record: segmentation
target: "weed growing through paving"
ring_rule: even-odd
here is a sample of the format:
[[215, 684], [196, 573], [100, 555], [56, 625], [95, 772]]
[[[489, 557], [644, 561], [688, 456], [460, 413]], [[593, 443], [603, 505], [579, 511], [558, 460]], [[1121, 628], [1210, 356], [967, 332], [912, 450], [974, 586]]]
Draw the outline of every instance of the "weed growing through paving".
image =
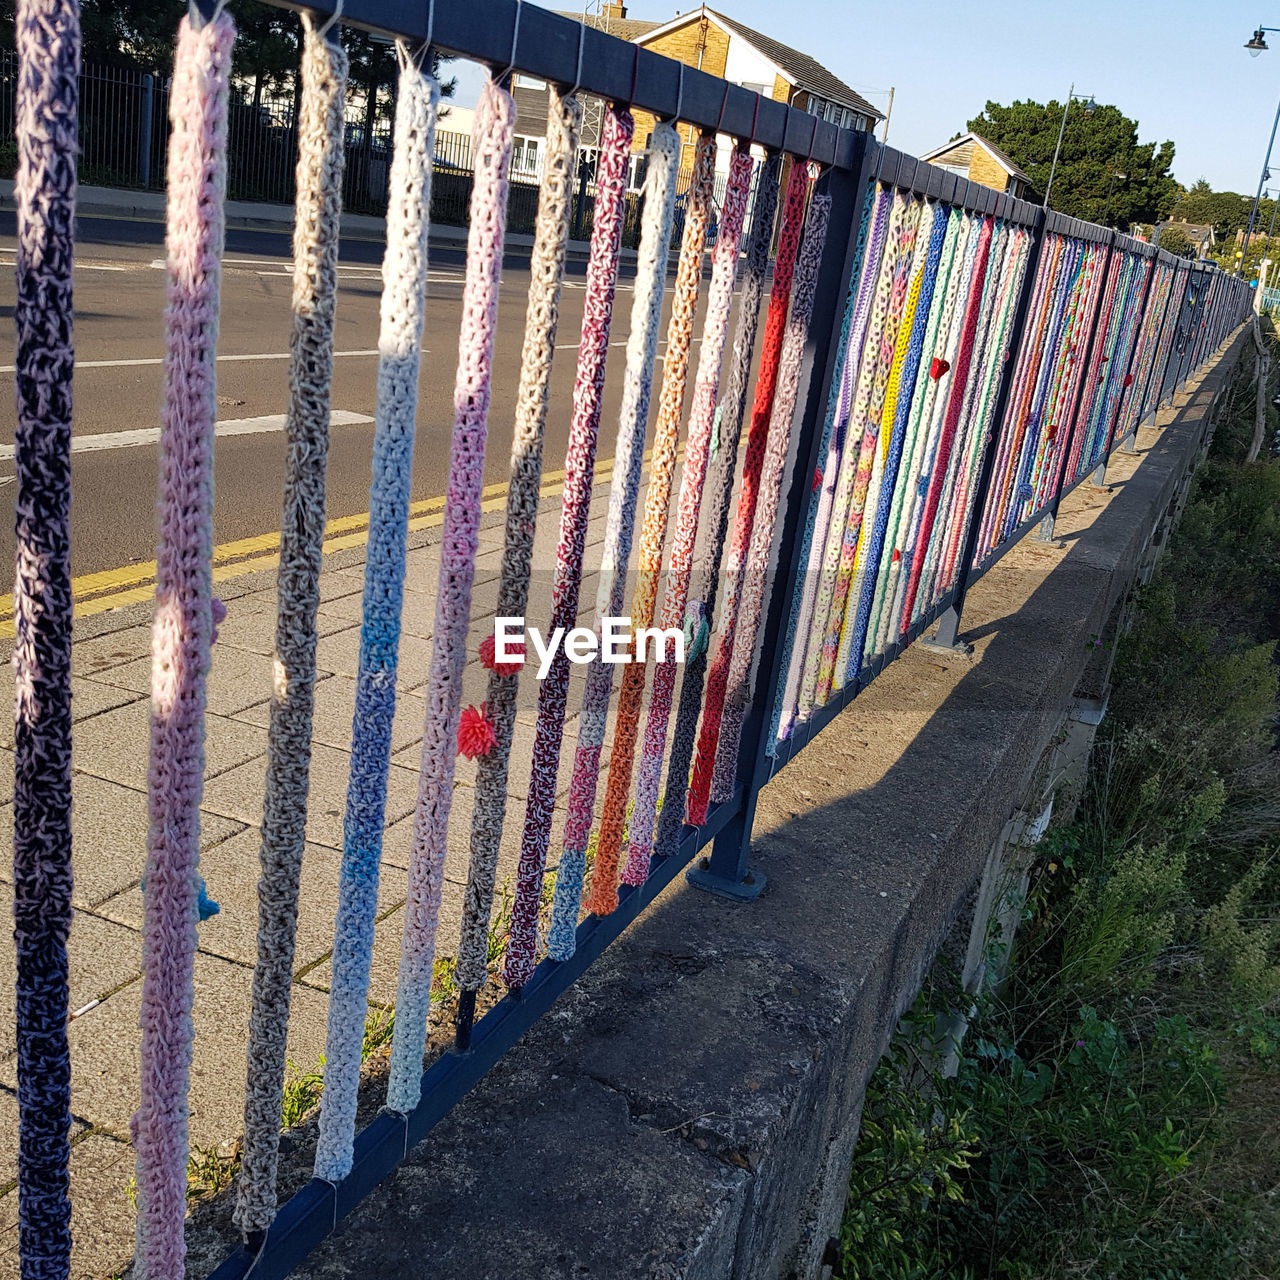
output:
[[[1139, 598], [1135, 629], [1117, 645], [1114, 689], [1079, 812], [1041, 845], [1015, 940], [990, 939], [991, 966], [1011, 961], [1004, 983], [973, 998], [939, 965], [870, 1084], [842, 1229], [837, 1280], [1082, 1276], [1124, 1280], [1208, 1280], [1275, 1275], [1273, 1242], [1280, 1229], [1280, 1131], [1280, 874], [1280, 757], [1276, 749], [1277, 699], [1276, 641], [1280, 636], [1280, 464], [1241, 464], [1252, 433], [1253, 389], [1240, 378], [1165, 563]], [[940, 1039], [940, 1027], [954, 1027], [958, 1008], [969, 1025], [961, 1044]]]

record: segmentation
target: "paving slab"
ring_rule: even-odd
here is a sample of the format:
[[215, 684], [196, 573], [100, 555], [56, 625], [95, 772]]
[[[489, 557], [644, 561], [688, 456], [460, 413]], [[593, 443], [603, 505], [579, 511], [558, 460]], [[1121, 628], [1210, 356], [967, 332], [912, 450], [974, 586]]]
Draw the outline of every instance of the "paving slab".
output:
[[[239, 1134], [243, 1127], [243, 1090], [252, 976], [251, 968], [208, 955], [196, 954], [193, 1015], [194, 1041], [190, 1096], [190, 1133], [193, 1144], [210, 1145]], [[116, 992], [90, 1012], [72, 1022], [69, 1029], [72, 1075], [72, 1111], [117, 1137], [127, 1137], [130, 1119], [137, 1107], [140, 1053], [138, 1023], [143, 983], [139, 978]], [[292, 1003], [288, 1038], [288, 1054], [297, 1063], [314, 1064], [323, 1051], [327, 1001], [318, 993], [298, 985]], [[16, 1082], [14, 1057], [0, 1063], [0, 1084], [13, 1088]]]
[[[252, 967], [257, 959], [260, 830], [250, 826], [205, 853], [200, 861], [209, 896], [220, 904], [220, 912], [201, 923], [197, 932], [200, 951]], [[294, 964], [295, 971], [308, 967], [329, 954], [332, 950], [341, 858], [339, 851], [310, 843], [303, 850]], [[99, 914], [135, 929], [142, 929], [142, 893], [136, 886], [102, 904]], [[379, 912], [385, 912], [402, 903], [406, 895], [406, 875], [391, 865], [383, 866], [379, 888]]]
[[[144, 792], [77, 771], [72, 777], [73, 901], [77, 907], [90, 909], [140, 881], [145, 861], [148, 824], [147, 798]], [[0, 881], [11, 882], [13, 813], [11, 804], [0, 808]], [[202, 820], [201, 841], [204, 850], [242, 829], [240, 822], [208, 814]]]

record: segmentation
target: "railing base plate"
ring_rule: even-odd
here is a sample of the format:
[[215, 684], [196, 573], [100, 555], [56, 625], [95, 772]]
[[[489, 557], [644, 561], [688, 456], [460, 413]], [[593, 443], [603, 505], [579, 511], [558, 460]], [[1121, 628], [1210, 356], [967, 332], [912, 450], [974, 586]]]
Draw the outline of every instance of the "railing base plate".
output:
[[942, 655], [952, 657], [970, 657], [974, 652], [974, 645], [970, 642], [958, 639], [949, 644], [945, 643], [935, 636], [922, 637], [919, 643], [921, 647]]
[[750, 901], [758, 897], [766, 887], [767, 877], [760, 871], [748, 868], [742, 880], [734, 881], [711, 872], [709, 859], [704, 857], [697, 860], [685, 873], [686, 881], [692, 886], [715, 895], [738, 901]]

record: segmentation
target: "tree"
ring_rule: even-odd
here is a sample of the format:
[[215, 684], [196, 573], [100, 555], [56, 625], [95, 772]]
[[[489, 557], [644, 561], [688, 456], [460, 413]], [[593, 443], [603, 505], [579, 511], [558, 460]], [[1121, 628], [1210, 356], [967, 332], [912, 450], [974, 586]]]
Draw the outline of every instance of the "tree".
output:
[[[1212, 225], [1218, 240], [1222, 241], [1232, 237], [1247, 225], [1253, 197], [1234, 192], [1214, 192], [1206, 180], [1200, 179], [1184, 193], [1173, 208], [1171, 216], [1179, 221], [1200, 225]], [[1272, 201], [1262, 201], [1259, 210], [1259, 220], [1270, 221]]]
[[[1135, 221], [1157, 222], [1167, 215], [1181, 191], [1169, 171], [1174, 155], [1174, 143], [1138, 143], [1138, 124], [1113, 105], [1098, 105], [1090, 114], [1082, 103], [1073, 100], [1068, 112], [1058, 165], [1050, 195], [1051, 207], [1076, 217], [1123, 228]], [[989, 101], [981, 115], [968, 122], [968, 128], [1004, 151], [1029, 176], [1033, 189], [1042, 195], [1047, 186], [1064, 110], [1061, 102], [1016, 101], [1008, 106]]]
[[1185, 230], [1175, 224], [1166, 224], [1161, 228], [1160, 241], [1160, 247], [1178, 256], [1186, 258], [1194, 258], [1196, 254], [1195, 247]]

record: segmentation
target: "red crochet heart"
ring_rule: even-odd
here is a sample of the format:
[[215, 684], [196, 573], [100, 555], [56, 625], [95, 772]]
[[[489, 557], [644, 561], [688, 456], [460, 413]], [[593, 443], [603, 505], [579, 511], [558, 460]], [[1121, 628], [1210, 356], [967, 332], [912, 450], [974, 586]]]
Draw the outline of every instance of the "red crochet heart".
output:
[[935, 381], [939, 379], [949, 371], [951, 366], [947, 360], [936, 357], [931, 360], [930, 373], [930, 377]]

